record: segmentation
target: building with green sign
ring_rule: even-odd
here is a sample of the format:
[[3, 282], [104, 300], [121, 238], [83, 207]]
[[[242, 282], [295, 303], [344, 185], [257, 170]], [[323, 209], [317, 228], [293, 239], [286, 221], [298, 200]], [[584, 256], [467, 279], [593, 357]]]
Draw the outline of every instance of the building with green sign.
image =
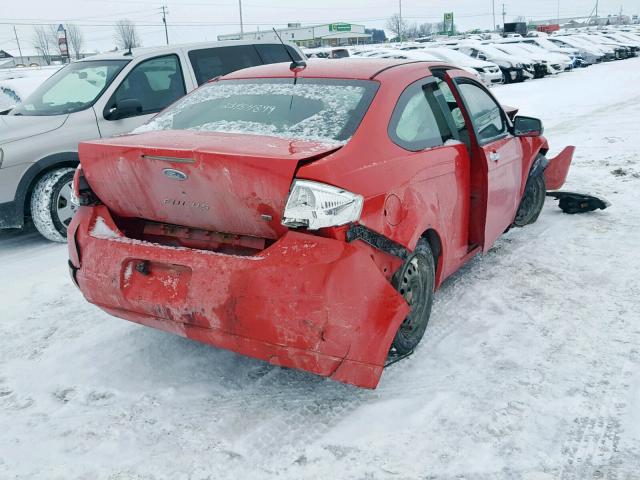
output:
[[[331, 46], [329, 47], [352, 45], [371, 42], [371, 35], [366, 33], [364, 25], [360, 25], [343, 22], [337, 22], [320, 25], [304, 26], [298, 23], [290, 23], [287, 28], [277, 29], [278, 33], [283, 40], [295, 43], [301, 46], [309, 48]], [[277, 38], [273, 30], [257, 30], [259, 31], [219, 35], [217, 40], [269, 40], [277, 41]]]

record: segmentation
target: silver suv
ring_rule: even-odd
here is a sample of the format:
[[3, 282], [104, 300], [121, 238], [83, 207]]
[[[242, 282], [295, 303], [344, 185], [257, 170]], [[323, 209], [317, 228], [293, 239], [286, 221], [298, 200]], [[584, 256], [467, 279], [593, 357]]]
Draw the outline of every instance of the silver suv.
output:
[[295, 45], [269, 42], [251, 42], [233, 41], [135, 49], [131, 51], [96, 55], [68, 65], [49, 78], [17, 107], [0, 115], [0, 228], [21, 228], [29, 214], [42, 235], [53, 241], [64, 241], [75, 208], [71, 201], [73, 174], [78, 162], [77, 146], [80, 141], [113, 136], [131, 131], [182, 96], [212, 78], [251, 66], [304, 59], [304, 55]]

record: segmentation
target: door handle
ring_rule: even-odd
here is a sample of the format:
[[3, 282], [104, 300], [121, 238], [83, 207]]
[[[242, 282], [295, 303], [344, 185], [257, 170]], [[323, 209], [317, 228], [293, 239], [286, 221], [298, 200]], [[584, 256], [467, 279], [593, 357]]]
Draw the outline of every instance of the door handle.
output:
[[491, 161], [492, 161], [496, 162], [500, 160], [500, 155], [498, 152], [494, 151], [492, 152], [491, 152], [489, 157]]

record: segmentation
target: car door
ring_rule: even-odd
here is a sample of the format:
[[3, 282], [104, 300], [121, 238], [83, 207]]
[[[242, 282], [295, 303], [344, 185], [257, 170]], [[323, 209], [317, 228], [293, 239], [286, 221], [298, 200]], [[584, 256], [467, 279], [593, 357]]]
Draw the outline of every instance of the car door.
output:
[[445, 101], [435, 78], [429, 77], [413, 83], [406, 88], [399, 98], [389, 123], [388, 131], [389, 137], [393, 143], [410, 153], [403, 160], [404, 168], [412, 172], [412, 180], [405, 186], [413, 191], [410, 195], [399, 191], [399, 198], [411, 197], [416, 193], [421, 200], [417, 204], [428, 205], [438, 205], [437, 215], [447, 230], [445, 235], [448, 252], [443, 265], [444, 271], [449, 272], [457, 267], [460, 261], [468, 252], [469, 199], [469, 154], [465, 145], [461, 142], [453, 118], [447, 119]]
[[480, 202], [474, 202], [476, 211], [472, 211], [471, 215], [484, 220], [482, 246], [486, 253], [496, 240], [513, 222], [519, 203], [519, 195], [522, 178], [522, 149], [520, 141], [509, 132], [509, 122], [502, 108], [484, 86], [469, 77], [465, 72], [451, 70], [446, 73], [447, 82], [455, 93], [458, 101], [463, 107], [463, 114], [468, 125], [473, 126], [470, 130], [470, 145], [473, 163], [479, 167], [478, 172], [483, 178], [472, 178], [472, 182], [480, 186], [479, 193], [481, 197]]
[[[143, 124], [157, 113], [165, 108], [187, 93], [187, 89], [179, 56], [175, 54], [170, 54], [144, 60], [133, 67], [121, 81], [105, 103], [97, 109], [98, 126], [102, 137], [108, 137], [129, 132]], [[139, 102], [139, 109], [122, 117], [117, 115], [119, 107], [132, 100]]]

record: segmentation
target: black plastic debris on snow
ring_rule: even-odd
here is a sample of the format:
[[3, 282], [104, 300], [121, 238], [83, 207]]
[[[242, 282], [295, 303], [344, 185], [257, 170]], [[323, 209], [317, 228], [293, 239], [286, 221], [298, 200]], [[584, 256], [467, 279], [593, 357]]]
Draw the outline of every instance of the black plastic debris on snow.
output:
[[552, 191], [545, 195], [555, 198], [559, 200], [559, 206], [564, 213], [571, 214], [578, 214], [593, 211], [599, 209], [603, 210], [612, 205], [606, 200], [590, 195], [572, 192]]

